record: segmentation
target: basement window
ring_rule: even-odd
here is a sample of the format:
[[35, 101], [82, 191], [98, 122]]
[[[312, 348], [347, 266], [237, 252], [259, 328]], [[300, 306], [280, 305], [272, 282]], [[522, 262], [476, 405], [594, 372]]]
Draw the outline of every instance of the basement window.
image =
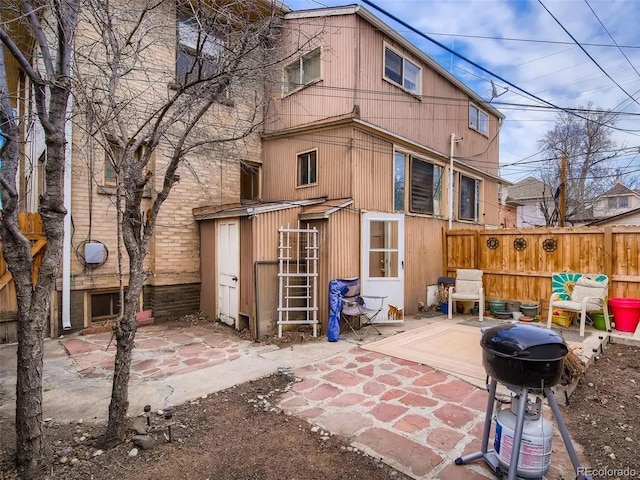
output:
[[108, 292], [92, 293], [90, 296], [91, 320], [92, 322], [111, 319], [118, 315], [120, 312], [120, 306], [119, 291], [115, 291], [113, 292]]

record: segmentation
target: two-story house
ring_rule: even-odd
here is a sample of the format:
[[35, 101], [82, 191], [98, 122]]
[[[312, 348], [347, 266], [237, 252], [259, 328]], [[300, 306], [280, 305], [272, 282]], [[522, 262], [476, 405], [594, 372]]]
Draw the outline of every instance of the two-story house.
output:
[[[381, 318], [385, 318], [390, 304], [410, 315], [426, 300], [427, 290], [442, 274], [442, 231], [448, 228], [474, 228], [499, 225], [498, 187], [503, 182], [498, 175], [499, 129], [503, 115], [392, 28], [360, 5], [291, 12], [286, 14], [280, 48], [292, 54], [289, 62], [282, 67], [282, 83], [269, 88], [271, 100], [262, 137], [261, 205], [196, 209], [195, 216], [200, 222], [203, 291], [217, 292], [202, 301], [202, 310], [211, 315], [238, 315], [236, 326], [250, 326], [264, 334], [276, 317], [281, 319], [287, 293], [282, 278], [289, 274], [282, 252], [287, 249], [286, 235], [279, 236], [279, 226], [316, 229], [317, 260], [317, 283], [310, 289], [317, 315], [310, 319], [326, 327], [328, 316], [328, 286], [331, 279], [358, 277], [364, 294], [386, 296]], [[310, 38], [308, 45], [301, 54], [293, 52]], [[305, 250], [310, 241], [296, 243]], [[230, 297], [228, 277], [233, 279]]]

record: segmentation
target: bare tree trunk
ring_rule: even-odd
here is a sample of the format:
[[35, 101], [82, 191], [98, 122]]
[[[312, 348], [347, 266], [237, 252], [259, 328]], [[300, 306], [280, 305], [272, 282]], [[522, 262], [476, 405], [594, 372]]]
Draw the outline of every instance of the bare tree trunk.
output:
[[117, 345], [115, 361], [111, 400], [109, 407], [108, 423], [103, 442], [106, 447], [110, 447], [122, 441], [125, 437], [127, 425], [127, 412], [129, 404], [128, 397], [128, 386], [135, 336], [137, 329], [137, 321], [135, 317], [139, 304], [139, 298], [146, 276], [142, 270], [142, 258], [132, 260], [130, 272], [130, 281], [126, 296], [123, 315], [115, 328], [115, 334]]

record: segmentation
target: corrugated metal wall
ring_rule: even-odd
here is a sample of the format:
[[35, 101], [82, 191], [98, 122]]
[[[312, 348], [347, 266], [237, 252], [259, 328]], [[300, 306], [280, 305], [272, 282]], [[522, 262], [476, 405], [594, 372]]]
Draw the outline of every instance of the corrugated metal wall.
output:
[[240, 285], [239, 312], [245, 315], [249, 316], [251, 325], [251, 319], [255, 318], [254, 273], [253, 267], [254, 263], [254, 254], [253, 245], [254, 241], [253, 230], [253, 220], [247, 217], [242, 217], [240, 220], [239, 230], [240, 252]]
[[[362, 119], [422, 144], [427, 145], [445, 155], [449, 154], [451, 132], [465, 139], [456, 146], [456, 156], [467, 159], [470, 164], [497, 174], [499, 142], [495, 138], [499, 132], [498, 118], [489, 113], [488, 135], [483, 135], [469, 128], [469, 96], [380, 31], [357, 15], [287, 20], [287, 28], [291, 53], [298, 57], [293, 49], [314, 35], [319, 35], [312, 44], [304, 47], [306, 52], [321, 44], [323, 49], [322, 66], [322, 81], [283, 98], [281, 91], [275, 91], [267, 131], [270, 132], [350, 113], [357, 104]], [[385, 44], [422, 68], [421, 96], [417, 97], [384, 79], [383, 68], [384, 48]]]
[[393, 144], [358, 129], [354, 129], [353, 172], [353, 195], [355, 207], [373, 211], [386, 212], [392, 211], [393, 205]]
[[217, 318], [217, 296], [216, 235], [217, 223], [214, 221], [205, 221], [199, 222], [200, 232], [200, 275], [201, 279], [200, 304], [200, 310], [212, 319]]
[[[351, 193], [351, 183], [349, 159], [351, 142], [351, 127], [345, 127], [336, 129], [328, 129], [292, 138], [268, 139], [264, 141], [263, 150], [264, 155], [263, 184], [264, 200], [271, 201], [314, 198], [325, 196], [331, 199], [349, 197]], [[308, 187], [297, 187], [297, 154], [317, 148], [317, 185]]]

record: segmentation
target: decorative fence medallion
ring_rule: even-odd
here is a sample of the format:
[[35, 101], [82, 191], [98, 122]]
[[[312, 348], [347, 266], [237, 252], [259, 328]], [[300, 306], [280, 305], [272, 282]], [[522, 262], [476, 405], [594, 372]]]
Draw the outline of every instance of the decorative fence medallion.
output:
[[487, 239], [487, 247], [492, 250], [494, 250], [498, 248], [499, 246], [499, 240], [495, 237], [491, 237]]
[[519, 237], [514, 240], [513, 245], [516, 251], [522, 251], [526, 249], [527, 246], [527, 242], [525, 238]]
[[553, 238], [546, 238], [542, 243], [542, 247], [544, 251], [548, 252], [552, 252], [556, 251], [557, 247], [557, 240]]

